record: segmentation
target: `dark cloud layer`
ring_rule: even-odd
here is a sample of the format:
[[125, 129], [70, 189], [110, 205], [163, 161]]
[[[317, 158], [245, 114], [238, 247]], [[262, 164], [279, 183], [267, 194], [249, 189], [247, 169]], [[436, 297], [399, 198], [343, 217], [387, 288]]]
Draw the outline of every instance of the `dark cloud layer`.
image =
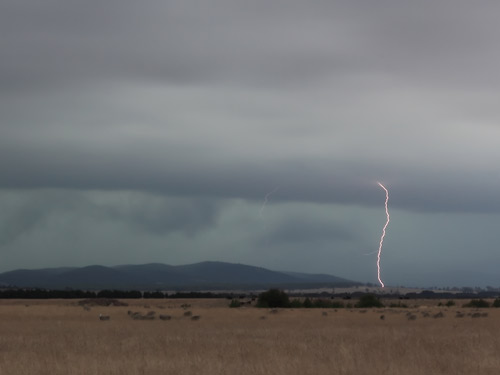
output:
[[161, 196], [122, 191], [114, 194], [50, 189], [26, 190], [18, 192], [10, 191], [5, 192], [1, 199], [2, 214], [0, 221], [0, 242], [6, 244], [14, 241], [24, 235], [29, 235], [36, 229], [43, 228], [52, 216], [67, 215], [77, 222], [83, 218], [99, 221], [112, 221], [121, 222], [140, 233], [144, 232], [150, 235], [166, 235], [170, 233], [177, 232], [190, 236], [215, 225], [220, 206], [215, 200], [180, 198], [169, 198]]
[[96, 155], [80, 156], [69, 150], [65, 160], [61, 160], [63, 152], [53, 150], [53, 155], [25, 155], [31, 151], [22, 150], [9, 150], [8, 146], [1, 151], [0, 169], [4, 178], [4, 188], [48, 188], [122, 190], [141, 190], [164, 195], [193, 196], [220, 198], [228, 197], [260, 200], [272, 184], [281, 186], [280, 193], [275, 199], [282, 201], [303, 201], [333, 203], [360, 204], [371, 206], [379, 204], [381, 191], [376, 184], [378, 177], [391, 189], [391, 204], [396, 208], [418, 211], [443, 212], [498, 212], [500, 208], [500, 198], [496, 189], [496, 176], [472, 171], [465, 172], [416, 168], [408, 169], [402, 167], [351, 163], [333, 160], [329, 162], [309, 160], [259, 163], [245, 162], [220, 164], [200, 155], [195, 161], [181, 151], [164, 154], [165, 162], [127, 153], [110, 157]]
[[[70, 235], [55, 233], [60, 222], [76, 238], [83, 238], [78, 251], [65, 253], [68, 261], [85, 258], [86, 245], [109, 248], [109, 262], [120, 250], [138, 262], [132, 248], [143, 240], [151, 250], [150, 256], [160, 261], [239, 260], [262, 264], [285, 257], [287, 244], [295, 244], [290, 266], [303, 264], [301, 248], [313, 249], [320, 259], [336, 244], [329, 259], [359, 276], [368, 271], [345, 254], [361, 254], [378, 237], [377, 211], [384, 193], [375, 182], [382, 181], [391, 191], [390, 207], [406, 219], [398, 230], [409, 238], [420, 233], [414, 222], [434, 222], [438, 228], [449, 224], [432, 221], [437, 217], [458, 224], [455, 233], [435, 231], [428, 246], [434, 254], [444, 252], [441, 265], [457, 251], [463, 258], [447, 265], [444, 280], [467, 263], [467, 252], [458, 239], [472, 225], [459, 219], [479, 216], [477, 227], [485, 228], [500, 216], [500, 175], [498, 171], [500, 128], [499, 94], [500, 28], [496, 18], [500, 5], [490, 1], [322, 1], [259, 1], [248, 3], [228, 1], [95, 1], [19, 0], [0, 3], [0, 200], [4, 208], [0, 216], [0, 233], [8, 265], [22, 264], [22, 253], [36, 248], [36, 240], [55, 250], [46, 259], [60, 259], [64, 247], [72, 243]], [[251, 220], [266, 195], [278, 185], [280, 190], [271, 196], [277, 222], [266, 229]], [[478, 229], [477, 251], [490, 260], [498, 239]], [[288, 217], [288, 208], [303, 203], [308, 214]], [[322, 209], [348, 207], [328, 215]], [[310, 270], [317, 270], [327, 262], [318, 261]], [[400, 253], [409, 258], [419, 249]], [[402, 237], [393, 246], [405, 247]], [[95, 231], [93, 240], [84, 234]]]

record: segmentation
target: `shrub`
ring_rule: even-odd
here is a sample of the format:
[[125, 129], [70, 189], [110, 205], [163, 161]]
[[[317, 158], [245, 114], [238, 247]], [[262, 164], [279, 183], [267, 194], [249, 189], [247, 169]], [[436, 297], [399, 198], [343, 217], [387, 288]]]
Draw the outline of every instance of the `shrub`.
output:
[[230, 308], [237, 308], [241, 307], [241, 303], [240, 301], [236, 299], [232, 299], [232, 300], [229, 305]]
[[492, 305], [492, 306], [496, 308], [500, 307], [500, 298], [496, 298], [498, 299], [495, 299]]
[[309, 308], [313, 307], [313, 305], [312, 301], [308, 298], [306, 298], [303, 303], [303, 307], [305, 308]]
[[344, 308], [344, 304], [340, 301], [332, 301], [331, 304], [331, 308]]
[[384, 306], [381, 302], [378, 297], [372, 294], [367, 294], [362, 296], [356, 304], [355, 307], [360, 308], [380, 307], [384, 307]]
[[473, 299], [468, 303], [463, 305], [463, 307], [486, 308], [487, 308], [491, 305], [488, 302], [482, 299]]
[[290, 305], [289, 299], [287, 294], [283, 291], [276, 289], [271, 289], [265, 292], [264, 292], [259, 295], [257, 303], [257, 307], [267, 307], [271, 308], [284, 307], [289, 307]]
[[332, 305], [330, 301], [329, 300], [319, 299], [315, 299], [313, 302], [313, 307], [318, 308], [330, 308]]
[[455, 306], [455, 302], [452, 300], [450, 300], [446, 302], [445, 306], [450, 307]]
[[308, 297], [301, 301], [298, 299], [291, 300], [288, 307], [295, 308], [344, 308], [344, 304], [340, 301], [333, 301], [326, 299], [311, 299]]
[[294, 299], [290, 301], [290, 303], [289, 307], [294, 308], [300, 308], [304, 307], [302, 302], [298, 299]]

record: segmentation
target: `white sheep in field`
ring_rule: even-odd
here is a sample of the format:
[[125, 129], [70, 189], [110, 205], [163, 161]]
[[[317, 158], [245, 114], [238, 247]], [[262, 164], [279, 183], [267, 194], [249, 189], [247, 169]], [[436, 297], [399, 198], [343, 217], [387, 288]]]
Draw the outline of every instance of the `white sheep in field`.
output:
[[99, 318], [101, 321], [105, 321], [110, 320], [110, 316], [99, 314]]

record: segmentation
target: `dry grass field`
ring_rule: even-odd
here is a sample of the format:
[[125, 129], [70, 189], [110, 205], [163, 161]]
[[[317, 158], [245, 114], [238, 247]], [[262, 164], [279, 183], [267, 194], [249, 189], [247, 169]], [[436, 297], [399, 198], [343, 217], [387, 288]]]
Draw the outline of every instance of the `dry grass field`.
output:
[[[489, 316], [476, 318], [471, 316], [476, 310], [457, 307], [450, 308], [433, 306], [407, 309], [304, 309], [271, 311], [252, 307], [229, 309], [225, 300], [128, 300], [129, 306], [92, 307], [89, 312], [73, 301], [4, 301], [0, 302], [0, 375], [45, 374], [49, 375], [132, 374], [249, 374], [358, 374], [410, 374], [500, 374], [500, 309], [483, 309]], [[171, 315], [171, 320], [132, 320], [127, 310]], [[188, 310], [201, 317], [198, 321], [183, 315], [187, 311], [179, 306], [185, 303], [191, 304]], [[109, 321], [99, 321], [99, 313], [111, 316]], [[433, 317], [441, 311], [445, 317]], [[457, 318], [457, 311], [465, 314]]]

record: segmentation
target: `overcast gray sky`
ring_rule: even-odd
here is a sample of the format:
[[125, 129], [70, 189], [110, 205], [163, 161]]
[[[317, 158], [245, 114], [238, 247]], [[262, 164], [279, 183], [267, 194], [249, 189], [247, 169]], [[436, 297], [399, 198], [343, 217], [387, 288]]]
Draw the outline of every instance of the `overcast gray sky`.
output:
[[381, 180], [389, 190], [391, 219], [382, 255], [382, 278], [387, 285], [426, 286], [500, 286], [500, 172], [500, 22], [500, 3], [493, 1], [438, 0], [408, 1], [273, 0], [259, 1], [121, 1], [11, 0], [0, 2], [0, 271], [23, 268], [159, 262], [177, 265], [207, 260], [238, 262], [280, 270], [328, 273], [365, 282], [376, 282], [375, 253], [385, 219], [383, 190], [376, 183]]

